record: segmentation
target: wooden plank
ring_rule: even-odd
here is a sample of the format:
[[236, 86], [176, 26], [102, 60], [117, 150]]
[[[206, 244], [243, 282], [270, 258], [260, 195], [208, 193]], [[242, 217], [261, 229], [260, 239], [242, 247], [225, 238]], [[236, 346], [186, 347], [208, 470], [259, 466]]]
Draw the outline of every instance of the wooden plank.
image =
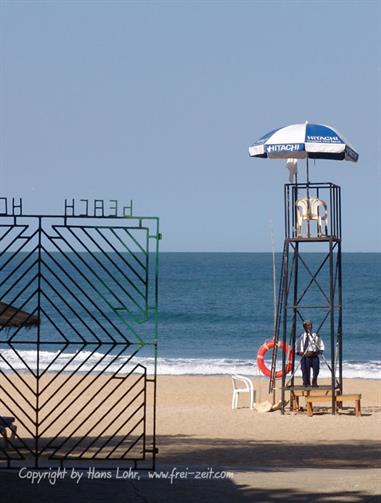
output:
[[311, 403], [315, 401], [318, 402], [331, 402], [332, 400], [332, 396], [320, 395], [318, 396], [310, 396], [306, 397], [306, 401], [307, 403]]
[[[331, 390], [324, 390], [316, 389], [317, 388], [310, 390], [295, 390], [290, 392], [297, 396], [322, 396], [321, 393], [325, 391], [324, 395], [327, 395], [331, 393]], [[314, 395], [317, 393], [319, 395]]]
[[348, 395], [344, 394], [342, 395], [337, 395], [336, 398], [337, 401], [355, 400], [359, 400], [363, 397], [362, 396], [361, 394], [352, 394]]
[[[338, 395], [336, 396], [336, 400], [337, 402], [361, 400], [361, 394], [353, 394], [351, 395]], [[313, 401], [322, 402], [329, 401], [333, 398], [331, 396], [323, 395], [316, 395], [314, 396], [310, 396], [306, 397], [306, 401], [312, 402]]]
[[[343, 401], [354, 401], [355, 414], [357, 417], [361, 416], [361, 400], [362, 394], [356, 394], [346, 395], [336, 395], [336, 402], [341, 409]], [[330, 396], [325, 396], [321, 395], [319, 396], [310, 396], [306, 397], [307, 407], [307, 412], [308, 416], [313, 416], [313, 402], [330, 402], [333, 398]]]

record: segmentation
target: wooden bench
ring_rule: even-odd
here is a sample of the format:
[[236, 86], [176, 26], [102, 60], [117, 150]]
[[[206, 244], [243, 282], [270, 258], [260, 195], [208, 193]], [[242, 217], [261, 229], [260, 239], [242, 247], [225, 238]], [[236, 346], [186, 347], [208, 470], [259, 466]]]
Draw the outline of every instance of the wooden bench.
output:
[[[342, 402], [347, 401], [354, 401], [355, 413], [357, 417], [361, 416], [361, 394], [349, 394], [347, 395], [343, 394], [335, 396], [335, 402], [337, 407], [342, 408]], [[308, 416], [313, 416], [313, 404], [316, 402], [332, 402], [332, 396], [320, 395], [315, 396], [310, 396], [306, 397], [307, 408], [307, 412]]]
[[292, 411], [298, 411], [300, 408], [300, 397], [302, 397], [306, 398], [312, 396], [312, 397], [317, 396], [314, 394], [318, 392], [319, 396], [332, 396], [330, 390], [325, 390], [324, 395], [321, 395], [322, 391], [323, 390], [314, 389], [310, 390], [292, 390], [290, 396], [290, 407]]

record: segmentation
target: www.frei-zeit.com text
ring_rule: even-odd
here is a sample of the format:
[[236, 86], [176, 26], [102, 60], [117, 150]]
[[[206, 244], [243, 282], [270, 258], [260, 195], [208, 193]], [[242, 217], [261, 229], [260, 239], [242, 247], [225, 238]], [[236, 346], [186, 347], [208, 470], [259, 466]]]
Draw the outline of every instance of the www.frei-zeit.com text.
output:
[[98, 470], [92, 466], [84, 470], [80, 470], [73, 468], [50, 468], [46, 470], [34, 470], [23, 466], [18, 473], [19, 479], [25, 479], [32, 484], [48, 483], [54, 485], [58, 482], [65, 479], [69, 479], [78, 484], [83, 480], [89, 480], [112, 479], [125, 480], [156, 479], [167, 480], [172, 484], [176, 481], [189, 479], [210, 480], [226, 479], [230, 480], [234, 478], [234, 473], [227, 471], [219, 471], [209, 467], [205, 470], [200, 470], [180, 469], [174, 466], [171, 470], [161, 471], [149, 471], [142, 475], [142, 473], [131, 468], [127, 469], [122, 469], [118, 467], [114, 470], [107, 471], [105, 470]]

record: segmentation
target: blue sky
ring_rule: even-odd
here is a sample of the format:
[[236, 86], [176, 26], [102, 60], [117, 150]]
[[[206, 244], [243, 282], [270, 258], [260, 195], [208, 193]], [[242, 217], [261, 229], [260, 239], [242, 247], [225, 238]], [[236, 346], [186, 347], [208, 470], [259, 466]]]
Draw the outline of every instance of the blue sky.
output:
[[161, 217], [162, 251], [271, 251], [271, 228], [273, 224], [277, 249], [281, 249], [283, 238], [283, 184], [288, 182], [285, 162], [248, 158], [248, 145], [273, 128], [304, 121], [330, 124], [344, 134], [360, 153], [359, 163], [320, 161], [311, 170], [312, 181], [331, 181], [342, 186], [343, 251], [381, 251], [381, 9], [379, 1], [157, 1], [153, 2], [135, 1], [0, 1], [0, 155], [1, 195], [23, 197], [26, 212], [61, 213], [64, 197], [117, 199], [122, 203], [133, 199], [136, 213]]

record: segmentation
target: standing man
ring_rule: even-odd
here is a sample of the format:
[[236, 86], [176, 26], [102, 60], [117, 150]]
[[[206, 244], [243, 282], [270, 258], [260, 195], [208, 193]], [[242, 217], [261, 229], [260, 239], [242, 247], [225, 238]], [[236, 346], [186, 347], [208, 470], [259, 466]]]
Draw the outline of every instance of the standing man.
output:
[[303, 379], [303, 386], [310, 386], [310, 375], [311, 367], [313, 372], [312, 385], [314, 387], [318, 387], [317, 378], [319, 373], [320, 367], [319, 354], [323, 352], [325, 348], [324, 344], [319, 335], [313, 332], [312, 331], [313, 324], [311, 320], [307, 320], [303, 322], [304, 333], [296, 340], [296, 352], [301, 358], [301, 367]]

